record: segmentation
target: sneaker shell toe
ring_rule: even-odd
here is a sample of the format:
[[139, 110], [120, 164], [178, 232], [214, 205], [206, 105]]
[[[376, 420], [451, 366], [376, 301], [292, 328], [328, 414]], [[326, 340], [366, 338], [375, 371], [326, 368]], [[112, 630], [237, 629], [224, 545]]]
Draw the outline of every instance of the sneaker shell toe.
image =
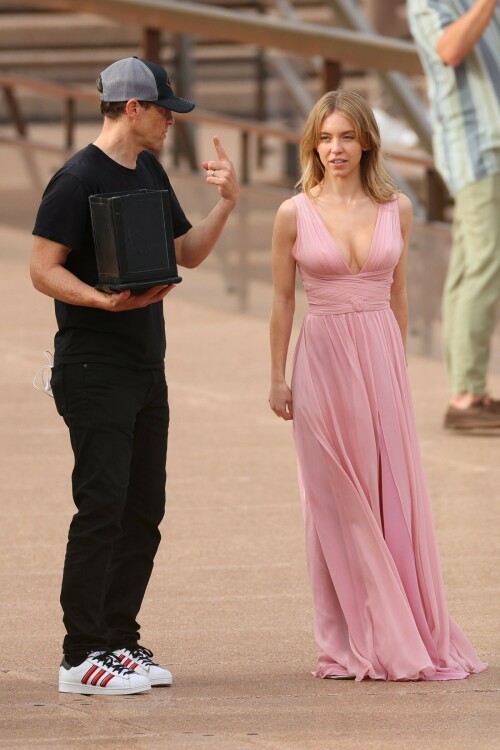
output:
[[91, 659], [87, 659], [81, 664], [75, 667], [61, 666], [59, 672], [59, 692], [72, 693], [87, 695], [106, 695], [110, 696], [140, 694], [148, 691], [152, 688], [149, 679], [141, 675], [127, 671], [121, 673]]

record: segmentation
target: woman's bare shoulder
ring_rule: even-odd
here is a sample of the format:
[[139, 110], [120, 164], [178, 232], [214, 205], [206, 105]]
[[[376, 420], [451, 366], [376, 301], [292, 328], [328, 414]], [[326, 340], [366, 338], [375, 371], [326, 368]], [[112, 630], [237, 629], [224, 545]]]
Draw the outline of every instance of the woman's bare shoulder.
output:
[[403, 193], [397, 193], [396, 200], [398, 201], [398, 205], [401, 218], [411, 218], [413, 214], [413, 206], [411, 200]]
[[277, 211], [275, 219], [275, 228], [281, 231], [284, 231], [288, 233], [293, 233], [295, 230], [297, 219], [297, 212], [296, 203], [293, 198], [289, 198], [280, 205]]
[[277, 211], [274, 224], [273, 237], [278, 243], [283, 242], [287, 244], [294, 244], [297, 233], [297, 212], [295, 200], [291, 198], [282, 202]]
[[293, 197], [282, 202], [278, 209], [277, 215], [285, 219], [293, 219], [296, 215], [296, 202]]

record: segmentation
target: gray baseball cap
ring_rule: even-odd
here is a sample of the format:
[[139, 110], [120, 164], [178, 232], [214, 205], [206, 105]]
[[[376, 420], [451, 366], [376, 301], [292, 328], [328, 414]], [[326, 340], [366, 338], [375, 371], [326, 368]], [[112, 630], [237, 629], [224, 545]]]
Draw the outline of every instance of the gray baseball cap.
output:
[[134, 57], [119, 60], [108, 67], [101, 73], [97, 81], [97, 87], [100, 93], [101, 100], [107, 102], [125, 102], [131, 99], [151, 102], [166, 109], [179, 113], [186, 113], [192, 111], [196, 105], [192, 102], [174, 95], [167, 72], [158, 64]]

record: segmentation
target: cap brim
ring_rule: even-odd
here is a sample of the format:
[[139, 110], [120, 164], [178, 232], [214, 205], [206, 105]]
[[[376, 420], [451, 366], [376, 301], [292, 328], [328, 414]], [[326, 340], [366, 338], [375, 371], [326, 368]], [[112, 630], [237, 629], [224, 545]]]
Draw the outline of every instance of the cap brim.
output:
[[159, 106], [177, 113], [186, 113], [190, 112], [195, 108], [195, 104], [188, 100], [175, 96], [158, 100], [153, 102]]

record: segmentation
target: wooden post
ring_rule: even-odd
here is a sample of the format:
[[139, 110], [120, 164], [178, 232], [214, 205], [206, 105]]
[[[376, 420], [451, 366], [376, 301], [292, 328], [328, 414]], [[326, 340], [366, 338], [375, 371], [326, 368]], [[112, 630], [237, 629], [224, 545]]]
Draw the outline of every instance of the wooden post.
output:
[[[256, 60], [256, 81], [257, 85], [256, 98], [256, 119], [259, 121], [265, 121], [267, 118], [266, 93], [266, 89], [267, 71], [265, 49], [260, 46], [257, 51]], [[262, 136], [258, 134], [257, 138], [256, 153], [257, 164], [260, 169], [263, 164], [265, 152], [264, 140]], [[258, 13], [264, 15], [266, 12], [265, 4], [259, 0], [257, 5]]]
[[156, 28], [144, 27], [142, 35], [142, 42], [143, 56], [146, 60], [160, 64], [161, 64], [161, 31]]
[[21, 148], [21, 153], [31, 177], [35, 188], [39, 191], [43, 184], [35, 157], [29, 148], [28, 137], [28, 129], [17, 100], [13, 90], [10, 86], [2, 86], [7, 107], [12, 121], [18, 134], [18, 143]]
[[323, 60], [322, 80], [323, 92], [324, 93], [335, 90], [340, 86], [342, 77], [342, 66], [338, 62], [330, 60]]
[[18, 134], [24, 138], [27, 134], [27, 127], [26, 122], [22, 114], [16, 97], [12, 88], [8, 86], [3, 86], [3, 88], [6, 104], [12, 121]]
[[249, 183], [249, 135], [248, 131], [241, 131], [241, 139], [240, 143], [241, 151], [240, 158], [241, 156], [241, 184], [246, 185]]
[[[192, 39], [186, 35], [180, 34], [175, 36], [176, 78], [173, 83], [174, 91], [183, 98], [192, 99], [192, 84], [194, 76], [192, 61]], [[183, 154], [187, 160], [191, 171], [195, 172], [199, 171], [200, 166], [197, 158], [195, 132], [193, 124], [189, 122], [188, 114], [185, 120], [177, 119], [174, 130], [174, 143], [175, 149], [178, 153], [174, 154], [174, 163], [179, 164], [178, 152]]]
[[64, 122], [65, 138], [65, 145], [68, 150], [73, 149], [74, 143], [74, 134], [75, 112], [75, 100], [70, 98], [65, 100]]

